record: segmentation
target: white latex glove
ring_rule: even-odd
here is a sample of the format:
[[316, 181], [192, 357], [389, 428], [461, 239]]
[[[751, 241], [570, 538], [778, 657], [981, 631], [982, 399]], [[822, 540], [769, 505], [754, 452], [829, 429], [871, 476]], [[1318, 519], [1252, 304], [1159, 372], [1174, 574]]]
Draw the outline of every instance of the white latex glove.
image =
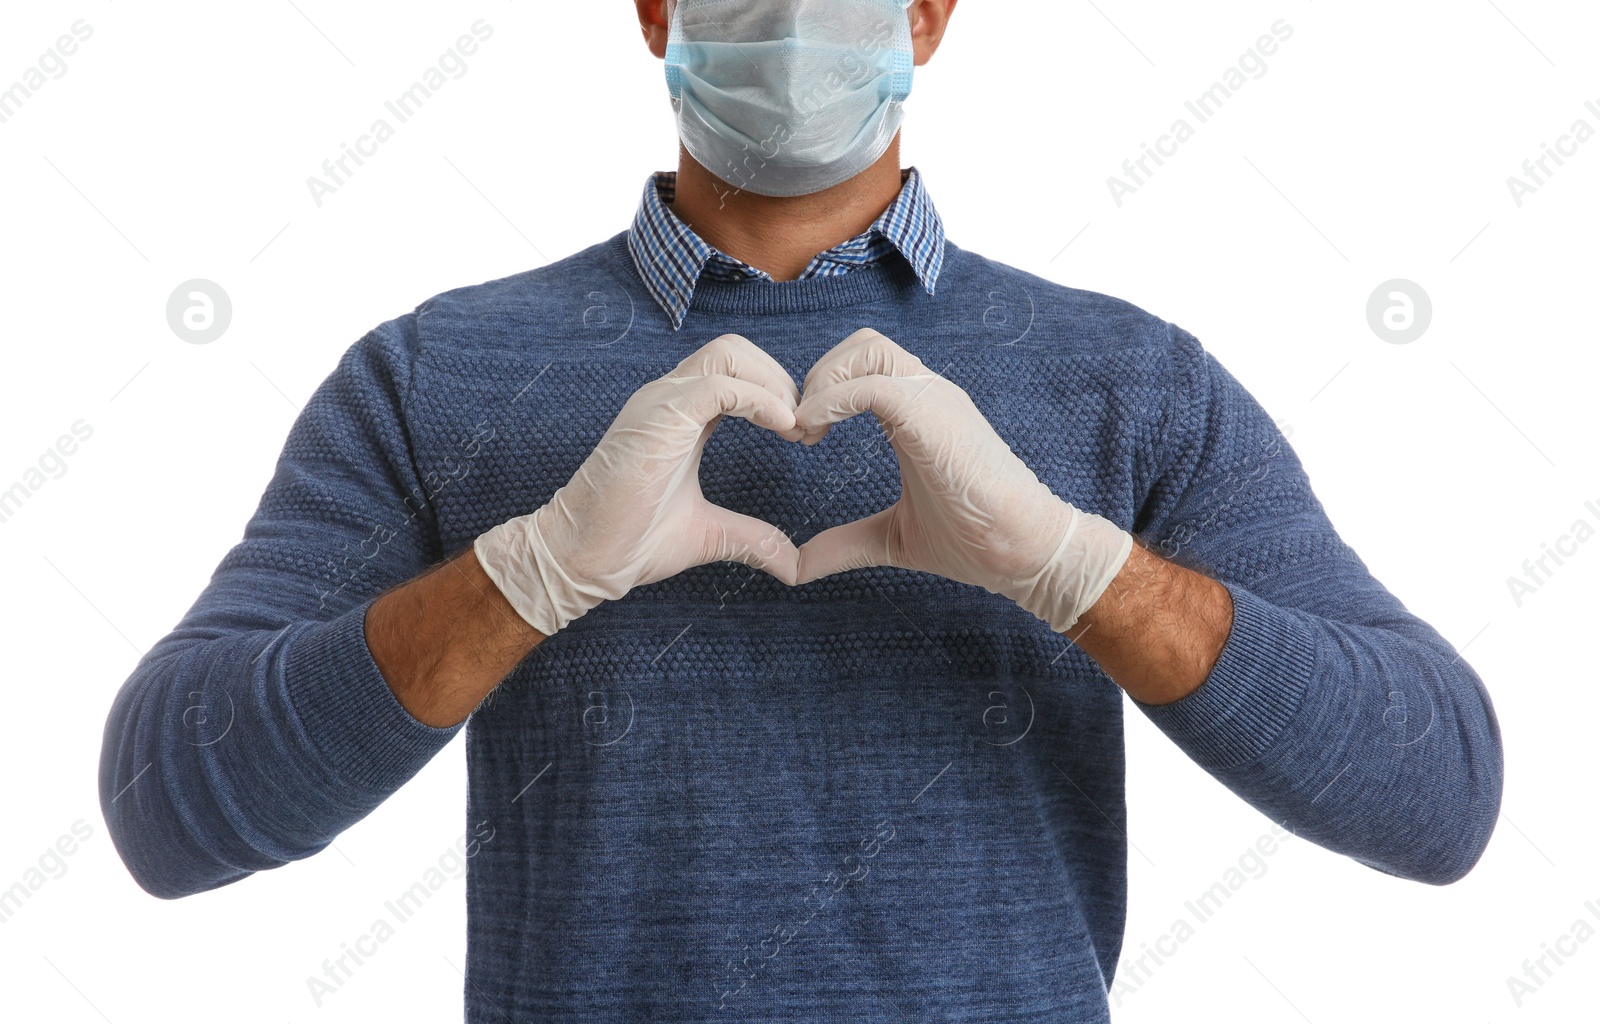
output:
[[738, 561], [764, 570], [788, 584], [795, 583], [799, 552], [777, 527], [707, 502], [697, 478], [704, 444], [724, 414], [741, 417], [793, 441], [801, 438], [792, 416], [799, 394], [791, 377], [773, 358], [739, 335], [722, 335], [686, 358], [671, 373], [642, 387], [627, 401], [601, 440], [572, 478], [541, 509], [488, 530], [474, 542], [474, 550], [488, 575], [524, 620], [548, 637], [605, 600], [617, 600], [634, 587], [664, 579], [691, 567], [722, 560]]
[[1007, 596], [1060, 632], [1074, 625], [1102, 594], [1130, 555], [1134, 538], [1106, 518], [1081, 511], [1052, 493], [1006, 444], [959, 386], [929, 370], [918, 358], [873, 329], [857, 331], [820, 359], [808, 374], [796, 417], [809, 445], [821, 440], [831, 425], [870, 409], [877, 415], [899, 460], [903, 492], [894, 505], [866, 519], [825, 530], [801, 548], [798, 582], [803, 583], [845, 570], [873, 566], [892, 566], [933, 573]]

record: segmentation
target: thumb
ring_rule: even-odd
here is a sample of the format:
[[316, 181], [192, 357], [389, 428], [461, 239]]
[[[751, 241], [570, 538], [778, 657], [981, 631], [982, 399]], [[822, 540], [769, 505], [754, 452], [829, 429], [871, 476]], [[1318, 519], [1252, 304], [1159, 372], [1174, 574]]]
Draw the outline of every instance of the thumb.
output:
[[702, 518], [705, 524], [704, 563], [723, 561], [736, 561], [765, 571], [787, 585], [795, 585], [800, 553], [789, 538], [777, 527], [760, 519], [740, 514], [707, 502]]
[[888, 547], [896, 505], [868, 517], [823, 531], [804, 544], [799, 551], [798, 583], [802, 584], [837, 573], [860, 568], [895, 565]]

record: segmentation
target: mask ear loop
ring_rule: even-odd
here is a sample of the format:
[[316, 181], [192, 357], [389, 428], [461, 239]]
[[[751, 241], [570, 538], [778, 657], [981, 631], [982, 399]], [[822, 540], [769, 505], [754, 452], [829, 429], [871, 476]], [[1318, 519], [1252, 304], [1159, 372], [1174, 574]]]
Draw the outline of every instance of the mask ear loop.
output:
[[685, 61], [681, 19], [678, 14], [681, 4], [676, 0], [669, 0], [669, 36], [665, 56], [665, 73], [670, 99], [675, 103], [681, 99], [683, 66]]
[[[891, 86], [892, 102], [902, 103], [911, 95], [915, 62], [914, 41], [911, 40], [909, 21], [905, 23], [905, 40], [908, 44], [906, 48], [894, 47]], [[891, 0], [904, 14], [915, 0]]]

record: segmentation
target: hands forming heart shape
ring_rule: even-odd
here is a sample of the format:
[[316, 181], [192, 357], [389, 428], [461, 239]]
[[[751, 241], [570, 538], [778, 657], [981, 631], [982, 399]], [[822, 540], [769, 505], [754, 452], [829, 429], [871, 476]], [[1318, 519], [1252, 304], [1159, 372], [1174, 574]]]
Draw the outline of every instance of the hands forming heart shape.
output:
[[[1010, 449], [960, 387], [928, 369], [918, 358], [875, 330], [863, 328], [822, 356], [799, 389], [777, 360], [746, 339], [733, 333], [715, 339], [630, 397], [588, 459], [543, 508], [486, 532], [474, 545], [485, 570], [524, 619], [547, 636], [603, 601], [710, 561], [738, 561], [761, 569], [788, 585], [797, 585], [850, 569], [885, 565], [929, 572], [1005, 595], [1062, 631], [1072, 625], [1102, 593], [1128, 557], [1133, 537], [1103, 517], [1080, 511], [1052, 493]], [[815, 445], [834, 424], [870, 410], [877, 416], [896, 454], [902, 477], [902, 495], [893, 505], [869, 517], [823, 531], [798, 548], [775, 526], [710, 503], [702, 495], [698, 475], [704, 444], [724, 415], [741, 417], [790, 441]]]

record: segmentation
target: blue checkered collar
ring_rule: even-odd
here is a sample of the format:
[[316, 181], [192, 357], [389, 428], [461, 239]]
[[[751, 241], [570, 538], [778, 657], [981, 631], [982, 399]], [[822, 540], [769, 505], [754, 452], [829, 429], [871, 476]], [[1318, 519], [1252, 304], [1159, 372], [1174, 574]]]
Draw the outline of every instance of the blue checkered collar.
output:
[[[701, 275], [718, 281], [773, 280], [770, 275], [714, 248], [683, 223], [667, 205], [675, 199], [676, 172], [660, 171], [650, 177], [628, 235], [628, 248], [640, 276], [677, 331], [685, 318]], [[877, 263], [897, 253], [906, 260], [929, 295], [933, 295], [944, 256], [945, 230], [915, 166], [902, 172], [902, 188], [889, 208], [864, 232], [814, 257], [799, 278], [834, 276]]]

